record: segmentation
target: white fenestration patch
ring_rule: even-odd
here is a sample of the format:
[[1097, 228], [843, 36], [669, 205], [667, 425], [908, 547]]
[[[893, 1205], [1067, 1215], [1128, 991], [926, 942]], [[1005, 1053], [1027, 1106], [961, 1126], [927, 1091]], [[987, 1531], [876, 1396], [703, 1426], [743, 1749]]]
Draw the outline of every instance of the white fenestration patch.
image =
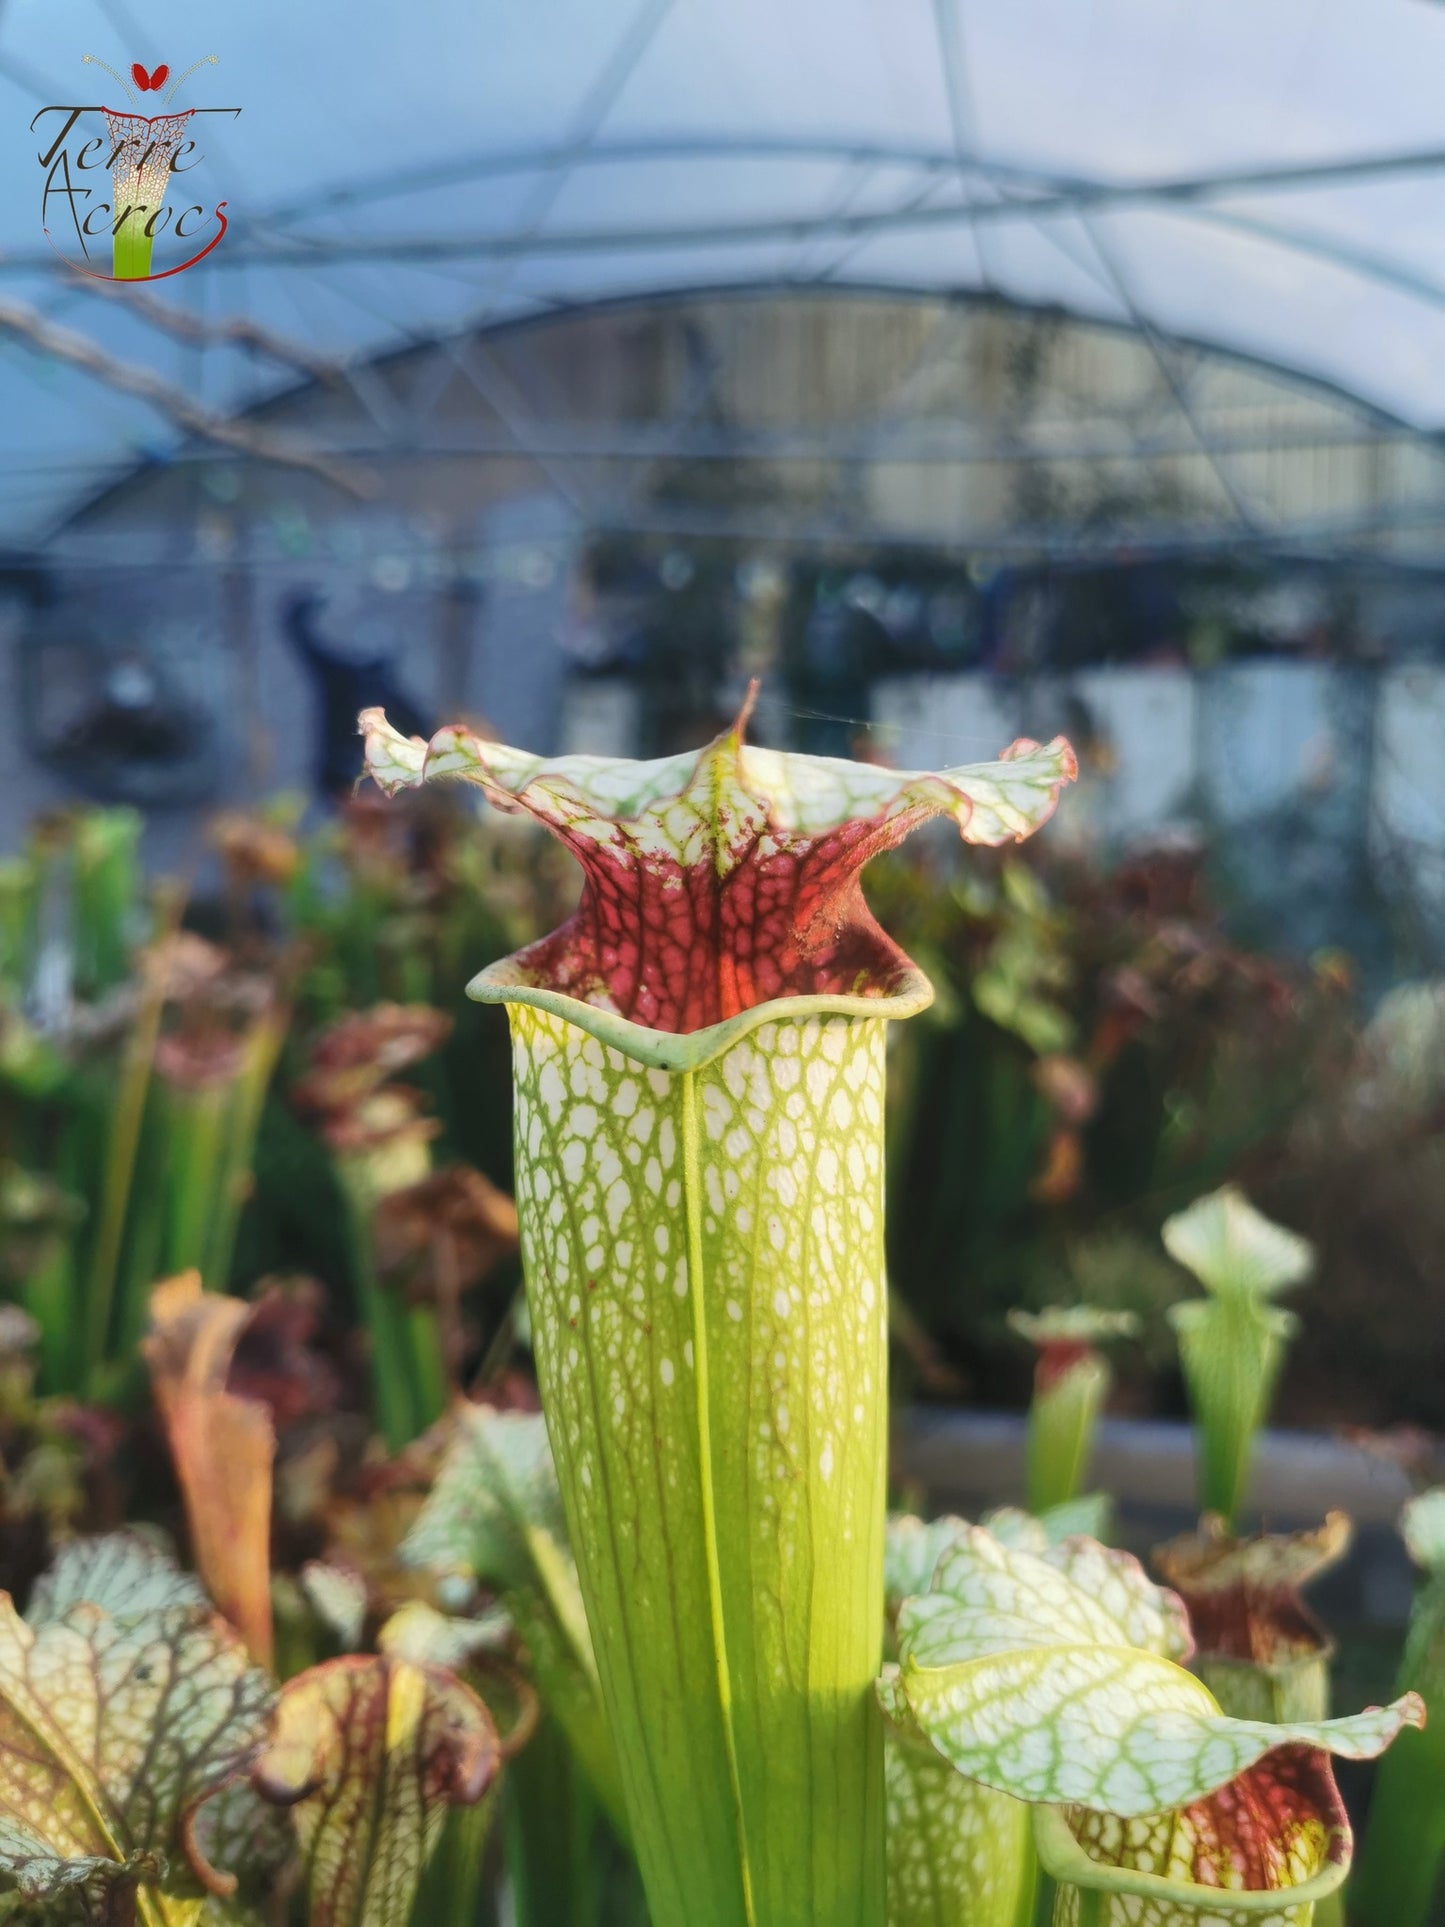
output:
[[1311, 1746], [1348, 1758], [1374, 1757], [1420, 1711], [1409, 1699], [1340, 1719], [1271, 1726], [1225, 1715], [1200, 1681], [1171, 1658], [1187, 1635], [1176, 1598], [1153, 1585], [1130, 1557], [1077, 1538], [1037, 1553], [1006, 1545], [985, 1530], [962, 1526], [937, 1562], [928, 1591], [905, 1599], [898, 1613], [899, 1683], [908, 1713], [938, 1752], [963, 1775], [1023, 1800], [1098, 1809], [1124, 1821], [1191, 1806], [1285, 1745]]
[[[1034, 1878], [1032, 1822], [1027, 1806], [963, 1778], [944, 1763], [889, 1733], [885, 1739], [885, 1777], [888, 1842], [888, 1920], [907, 1922], [1014, 1920]], [[1141, 1918], [1136, 1927], [1157, 1927]]]

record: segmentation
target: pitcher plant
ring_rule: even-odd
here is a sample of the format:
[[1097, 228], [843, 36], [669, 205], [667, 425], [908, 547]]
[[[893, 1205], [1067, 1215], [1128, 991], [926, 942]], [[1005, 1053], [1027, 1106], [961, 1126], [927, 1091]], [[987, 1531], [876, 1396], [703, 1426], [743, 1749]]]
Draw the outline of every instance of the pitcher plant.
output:
[[881, 1660], [887, 1354], [882, 1221], [885, 1023], [926, 1007], [930, 985], [869, 914], [858, 880], [865, 863], [932, 816], [950, 816], [966, 841], [996, 845], [1026, 836], [1046, 820], [1076, 766], [1067, 743], [1015, 743], [998, 763], [920, 774], [752, 748], [743, 740], [752, 694], [735, 724], [700, 752], [648, 762], [529, 755], [448, 726], [425, 744], [364, 713], [368, 772], [389, 793], [441, 776], [475, 783], [498, 808], [532, 814], [578, 858], [585, 878], [577, 912], [552, 934], [482, 971], [470, 994], [508, 1007], [514, 1049], [516, 1192], [538, 1374], [633, 1840], [657, 1927], [874, 1927], [884, 1908], [883, 1735], [871, 1689]]

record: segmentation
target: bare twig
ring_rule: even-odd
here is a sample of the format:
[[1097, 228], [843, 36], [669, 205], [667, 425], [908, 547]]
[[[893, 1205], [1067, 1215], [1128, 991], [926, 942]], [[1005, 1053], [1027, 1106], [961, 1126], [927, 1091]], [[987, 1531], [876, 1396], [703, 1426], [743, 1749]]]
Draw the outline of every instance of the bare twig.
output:
[[355, 497], [362, 498], [373, 492], [374, 483], [366, 472], [310, 448], [292, 438], [222, 415], [202, 406], [183, 389], [149, 370], [111, 355], [87, 335], [56, 325], [26, 304], [0, 300], [0, 336], [8, 332], [53, 359], [79, 369], [117, 391], [141, 398], [190, 434], [245, 455], [314, 474]]
[[225, 344], [247, 349], [332, 386], [340, 384], [344, 375], [339, 361], [315, 352], [299, 341], [273, 332], [244, 314], [210, 320], [174, 307], [130, 283], [77, 275], [73, 284], [85, 292], [114, 300], [139, 318], [181, 340], [198, 344]]

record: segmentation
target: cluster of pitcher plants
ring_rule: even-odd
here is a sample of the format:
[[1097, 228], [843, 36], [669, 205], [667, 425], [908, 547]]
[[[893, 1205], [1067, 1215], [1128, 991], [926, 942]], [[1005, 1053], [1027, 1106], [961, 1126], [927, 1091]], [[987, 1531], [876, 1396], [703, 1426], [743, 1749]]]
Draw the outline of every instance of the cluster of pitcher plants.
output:
[[[1331, 1718], [1328, 1638], [1299, 1589], [1345, 1551], [1350, 1526], [1337, 1513], [1303, 1536], [1240, 1535], [1252, 1459], [1295, 1324], [1277, 1298], [1310, 1274], [1311, 1250], [1226, 1187], [1169, 1219], [1164, 1247], [1202, 1288], [1170, 1314], [1198, 1429], [1202, 1522], [1143, 1564], [1110, 1545], [1109, 1507], [1086, 1489], [1093, 1435], [1128, 1314], [1058, 1306], [1013, 1320], [1036, 1354], [1025, 1510], [931, 1520], [889, 1515], [884, 1131], [888, 1026], [927, 1007], [930, 983], [869, 913], [859, 881], [867, 861], [938, 816], [972, 844], [1007, 845], [1043, 825], [1075, 771], [1068, 744], [1017, 742], [996, 763], [918, 774], [750, 747], [746, 712], [702, 752], [646, 763], [526, 755], [452, 726], [424, 744], [364, 715], [368, 773], [386, 794], [448, 779], [541, 822], [581, 865], [581, 899], [559, 927], [483, 968], [469, 995], [507, 1008], [512, 1042], [515, 1207], [471, 1171], [431, 1165], [432, 1097], [399, 1081], [438, 1041], [423, 995], [323, 1027], [298, 1075], [298, 1097], [325, 1145], [366, 1318], [387, 1527], [327, 1544], [292, 1578], [271, 1568], [281, 1491], [275, 1403], [244, 1391], [236, 1360], [261, 1310], [213, 1288], [205, 1253], [234, 1236], [225, 1156], [202, 1207], [183, 1185], [161, 1243], [134, 1260], [179, 1272], [148, 1294], [141, 1352], [182, 1498], [195, 1577], [142, 1531], [71, 1541], [19, 1611], [0, 1605], [0, 1904], [20, 1921], [463, 1923], [492, 1919], [501, 1863], [512, 1917], [528, 1927], [1232, 1927], [1247, 1920], [1425, 1927], [1445, 1838], [1445, 1492], [1423, 1493], [1405, 1517], [1407, 1544], [1425, 1573], [1393, 1703]], [[541, 1412], [470, 1401], [461, 1383], [460, 1292], [519, 1241]], [[1380, 1758], [1361, 1854], [1331, 1764]], [[219, 999], [243, 1040], [266, 1013]], [[147, 1006], [164, 1029], [173, 991]]]

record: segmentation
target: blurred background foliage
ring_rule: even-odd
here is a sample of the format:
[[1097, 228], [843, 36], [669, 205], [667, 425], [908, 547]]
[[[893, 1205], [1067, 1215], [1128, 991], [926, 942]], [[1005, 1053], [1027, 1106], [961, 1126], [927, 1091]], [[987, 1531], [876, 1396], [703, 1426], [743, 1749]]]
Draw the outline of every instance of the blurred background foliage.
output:
[[[148, 882], [137, 863], [137, 818], [121, 809], [45, 818], [0, 881], [0, 1279], [34, 1326], [39, 1390], [84, 1405], [134, 1406], [142, 1394], [134, 1352], [155, 1278], [194, 1264], [213, 1288], [281, 1296], [273, 1319], [325, 1353], [342, 1410], [391, 1397], [393, 1450], [436, 1416], [447, 1388], [499, 1370], [524, 1326], [510, 1204], [510, 1097], [505, 1017], [465, 1000], [470, 975], [558, 920], [576, 887], [565, 859], [523, 824], [469, 812], [431, 791], [401, 806], [361, 794], [304, 835], [294, 800], [213, 820], [206, 859], [186, 882]], [[1117, 1358], [1124, 1410], [1183, 1411], [1163, 1309], [1185, 1285], [1157, 1239], [1165, 1216], [1229, 1179], [1320, 1247], [1323, 1272], [1290, 1382], [1285, 1417], [1321, 1423], [1445, 1422], [1445, 1380], [1414, 1310], [1444, 1209], [1436, 1122], [1445, 1077], [1445, 1004], [1431, 985], [1404, 985], [1366, 1025], [1348, 960], [1330, 953], [1299, 964], [1244, 949], [1225, 934], [1220, 886], [1194, 843], [1166, 841], [1107, 868], [1079, 852], [967, 852], [940, 834], [874, 864], [868, 889], [880, 919], [929, 972], [938, 993], [931, 1011], [892, 1033], [890, 1252], [900, 1395], [1022, 1406], [1029, 1362], [1004, 1323], [1009, 1306], [1078, 1301], [1140, 1313], [1144, 1337]], [[410, 1379], [387, 1387], [377, 1375], [405, 1352]]]

